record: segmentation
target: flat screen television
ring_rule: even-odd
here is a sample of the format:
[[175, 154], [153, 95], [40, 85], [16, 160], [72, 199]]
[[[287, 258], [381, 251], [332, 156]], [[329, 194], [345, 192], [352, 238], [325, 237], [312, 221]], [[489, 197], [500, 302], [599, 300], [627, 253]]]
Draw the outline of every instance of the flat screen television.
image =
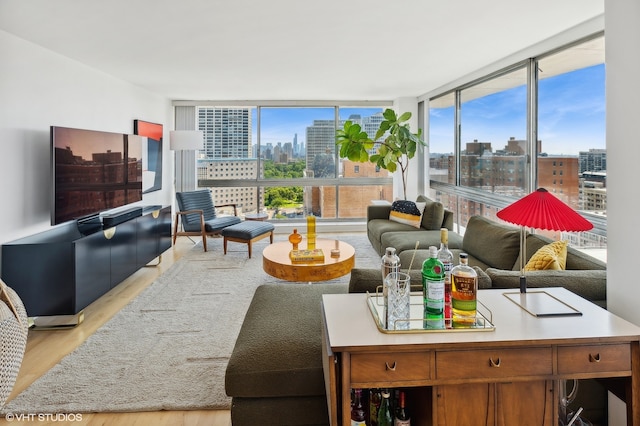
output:
[[51, 155], [53, 191], [51, 215], [51, 224], [55, 225], [72, 220], [80, 220], [96, 216], [103, 212], [137, 202], [142, 200], [142, 164], [143, 136], [61, 127], [51, 126]]

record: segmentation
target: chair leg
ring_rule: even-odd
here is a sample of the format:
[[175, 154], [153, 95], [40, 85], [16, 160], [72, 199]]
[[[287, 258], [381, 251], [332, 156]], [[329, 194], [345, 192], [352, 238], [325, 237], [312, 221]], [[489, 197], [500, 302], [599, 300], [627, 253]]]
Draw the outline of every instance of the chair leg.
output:
[[203, 243], [204, 252], [207, 252], [207, 235], [205, 234], [202, 235]]
[[223, 239], [223, 245], [224, 255], [228, 254], [227, 253], [227, 238], [226, 235]]
[[270, 244], [273, 244], [274, 233], [272, 230], [270, 233]]
[[177, 236], [178, 224], [178, 219], [179, 221], [177, 214], [176, 216], [174, 225], [173, 240], [173, 245], [175, 245]]
[[248, 254], [249, 260], [252, 256], [252, 243], [250, 239], [247, 244], [248, 244]]

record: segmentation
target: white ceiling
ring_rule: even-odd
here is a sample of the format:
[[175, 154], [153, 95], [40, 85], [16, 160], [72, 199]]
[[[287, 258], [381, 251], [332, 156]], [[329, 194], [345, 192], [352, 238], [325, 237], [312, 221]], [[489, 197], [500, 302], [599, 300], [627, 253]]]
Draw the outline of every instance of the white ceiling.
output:
[[604, 13], [604, 0], [322, 0], [26, 0], [0, 0], [0, 29], [123, 80], [175, 100], [388, 100], [406, 96], [418, 96], [581, 23]]

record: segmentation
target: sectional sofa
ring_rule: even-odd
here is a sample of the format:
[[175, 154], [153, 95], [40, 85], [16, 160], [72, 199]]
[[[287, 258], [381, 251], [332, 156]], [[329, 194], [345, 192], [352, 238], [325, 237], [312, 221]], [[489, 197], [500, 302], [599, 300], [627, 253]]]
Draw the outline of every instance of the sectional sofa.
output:
[[[374, 248], [381, 256], [386, 247], [395, 247], [402, 266], [407, 267], [413, 258], [413, 265], [420, 265], [429, 256], [428, 247], [432, 245], [440, 246], [440, 227], [446, 227], [449, 231], [449, 247], [456, 260], [461, 252], [466, 252], [469, 256], [469, 265], [474, 267], [481, 277], [480, 288], [520, 288], [520, 228], [498, 222], [479, 216], [472, 216], [469, 220], [463, 236], [452, 231], [453, 218], [452, 213], [443, 208], [442, 204], [419, 196], [418, 201], [427, 200], [427, 206], [423, 215], [421, 227], [417, 228], [389, 220], [390, 206], [378, 205], [368, 207], [367, 234]], [[527, 287], [564, 287], [577, 294], [606, 308], [606, 263], [571, 247], [567, 247], [566, 270], [543, 270], [526, 272]], [[531, 258], [537, 250], [553, 241], [538, 234], [526, 233], [526, 260]], [[439, 218], [442, 218], [441, 226], [437, 226]], [[420, 243], [415, 251], [416, 242]]]

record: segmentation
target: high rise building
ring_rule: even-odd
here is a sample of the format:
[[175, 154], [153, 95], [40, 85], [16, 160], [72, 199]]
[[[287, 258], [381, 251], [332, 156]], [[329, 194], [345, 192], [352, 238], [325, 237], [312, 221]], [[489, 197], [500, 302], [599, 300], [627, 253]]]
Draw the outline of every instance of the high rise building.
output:
[[[249, 159], [206, 159], [198, 161], [198, 180], [239, 180], [243, 179], [254, 180], [258, 174], [263, 175], [264, 164], [260, 162], [260, 170], [258, 170], [258, 160], [254, 158]], [[236, 204], [240, 214], [260, 211], [264, 208], [263, 201], [264, 188], [258, 188], [252, 185], [245, 187], [217, 187], [213, 188], [212, 193], [213, 198], [216, 205], [225, 204]]]
[[251, 110], [247, 108], [230, 108], [198, 107], [198, 129], [203, 131], [204, 135], [204, 148], [201, 152], [201, 157], [208, 159], [237, 158], [253, 158], [251, 141], [252, 137], [252, 129]]
[[589, 151], [579, 151], [579, 173], [591, 172], [607, 171], [606, 160], [606, 149], [589, 149]]
[[306, 128], [306, 162], [307, 168], [310, 168], [314, 163], [316, 156], [333, 156], [335, 152], [335, 135], [336, 129], [334, 120], [314, 120], [313, 125]]

